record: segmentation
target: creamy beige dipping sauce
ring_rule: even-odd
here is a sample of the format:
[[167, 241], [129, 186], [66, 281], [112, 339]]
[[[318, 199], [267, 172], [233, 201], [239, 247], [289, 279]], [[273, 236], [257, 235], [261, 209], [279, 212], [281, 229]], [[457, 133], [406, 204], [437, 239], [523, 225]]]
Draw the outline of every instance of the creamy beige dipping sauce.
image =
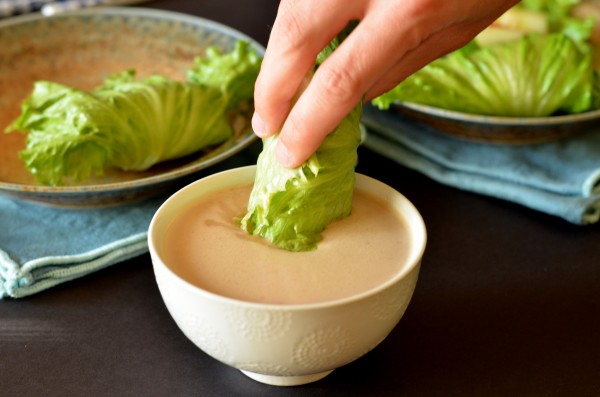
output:
[[355, 191], [352, 214], [348, 217], [334, 222], [327, 227], [317, 250], [306, 252], [289, 252], [276, 247], [262, 238], [249, 235], [239, 227], [233, 220], [244, 213], [252, 186], [248, 185], [225, 190], [205, 197], [178, 214], [167, 229], [163, 249], [165, 263], [178, 275], [194, 285], [217, 294], [246, 301], [275, 304], [300, 304], [320, 302], [344, 298], [376, 287], [400, 272], [406, 263], [411, 237], [403, 220], [388, 204], [359, 190]]

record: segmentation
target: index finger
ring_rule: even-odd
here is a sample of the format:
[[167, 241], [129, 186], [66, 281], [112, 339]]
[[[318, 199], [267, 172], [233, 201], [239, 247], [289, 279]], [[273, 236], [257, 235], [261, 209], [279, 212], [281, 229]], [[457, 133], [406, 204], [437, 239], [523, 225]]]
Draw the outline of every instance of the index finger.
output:
[[356, 19], [360, 12], [359, 2], [349, 2], [353, 7], [343, 0], [322, 1], [318, 0], [283, 0], [280, 5], [276, 19], [269, 40], [258, 78], [255, 85], [255, 111], [260, 121], [254, 120], [253, 125], [256, 133], [263, 137], [272, 135], [279, 131], [290, 110], [305, 77], [312, 69], [318, 54], [346, 25], [352, 19]]

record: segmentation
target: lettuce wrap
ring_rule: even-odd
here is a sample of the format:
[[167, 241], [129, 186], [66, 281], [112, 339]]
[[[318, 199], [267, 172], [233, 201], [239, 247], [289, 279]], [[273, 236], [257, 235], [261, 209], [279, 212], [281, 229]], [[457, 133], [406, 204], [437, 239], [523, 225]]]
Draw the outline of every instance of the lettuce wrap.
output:
[[48, 81], [37, 81], [30, 96], [23, 102], [21, 115], [7, 128], [8, 132], [17, 130], [27, 133], [26, 148], [18, 154], [39, 183], [56, 186], [68, 181], [83, 181], [94, 175], [102, 176], [106, 167], [116, 167], [124, 170], [143, 171], [160, 162], [185, 156], [227, 140], [234, 133], [228, 119], [228, 111], [251, 99], [254, 83], [260, 67], [260, 59], [247, 42], [239, 41], [230, 53], [222, 54], [215, 48], [208, 49], [206, 57], [196, 59], [188, 74], [188, 82], [181, 82], [157, 75], [140, 80], [135, 80], [135, 71], [131, 70], [109, 76], [101, 86], [89, 92]]
[[[361, 135], [359, 122], [362, 114], [362, 105], [358, 104], [327, 137], [315, 153], [301, 165], [294, 169], [285, 168], [276, 160], [275, 151], [278, 135], [263, 140], [263, 149], [257, 161], [257, 171], [254, 185], [249, 201], [247, 213], [241, 220], [241, 228], [251, 234], [263, 237], [282, 249], [295, 252], [313, 250], [317, 248], [317, 243], [322, 240], [321, 232], [334, 220], [347, 216], [351, 213], [355, 178], [355, 168], [357, 161], [357, 149], [360, 143]], [[356, 23], [352, 23], [320, 53], [316, 63], [317, 68], [352, 30]]]

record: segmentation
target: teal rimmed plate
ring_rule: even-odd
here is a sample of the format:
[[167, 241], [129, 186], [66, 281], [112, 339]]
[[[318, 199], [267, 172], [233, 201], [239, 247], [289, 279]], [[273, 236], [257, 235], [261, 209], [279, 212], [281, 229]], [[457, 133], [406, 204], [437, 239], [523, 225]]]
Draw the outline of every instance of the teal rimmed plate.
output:
[[567, 138], [596, 126], [600, 123], [600, 110], [591, 111], [578, 114], [560, 115], [544, 117], [512, 117], [490, 116], [464, 113], [415, 103], [402, 103], [392, 105], [391, 109], [405, 117], [431, 127], [441, 133], [449, 134], [458, 138], [492, 144], [513, 145], [535, 144], [553, 141]]
[[[32, 15], [10, 18], [0, 21], [0, 132], [18, 115], [22, 100], [28, 96], [36, 80], [51, 80], [79, 88], [88, 89], [99, 85], [108, 74], [134, 68], [139, 77], [157, 73], [183, 81], [195, 57], [203, 54], [207, 46], [218, 46], [224, 51], [230, 51], [238, 39], [250, 41], [261, 55], [265, 49], [253, 39], [227, 26], [202, 18], [174, 12], [142, 8], [105, 8], [101, 7], [68, 13], [51, 17]], [[106, 175], [75, 186], [50, 187], [38, 185], [18, 157], [18, 152], [25, 146], [25, 134], [0, 134], [0, 193], [48, 204], [81, 207], [116, 204], [155, 194], [178, 181], [233, 156], [251, 144], [256, 138], [250, 128], [249, 115], [240, 115], [233, 123], [236, 133], [232, 138], [218, 146], [175, 161], [160, 164], [144, 172], [127, 172], [109, 169]]]

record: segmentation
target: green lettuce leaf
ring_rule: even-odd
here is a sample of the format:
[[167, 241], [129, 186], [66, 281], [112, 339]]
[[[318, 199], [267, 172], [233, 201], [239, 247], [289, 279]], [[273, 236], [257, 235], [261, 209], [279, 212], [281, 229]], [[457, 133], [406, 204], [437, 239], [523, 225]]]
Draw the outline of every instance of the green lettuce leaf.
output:
[[[227, 140], [233, 132], [228, 120], [228, 110], [245, 100], [251, 100], [254, 81], [247, 72], [243, 80], [237, 80], [235, 71], [219, 69], [221, 60], [230, 54], [220, 56], [210, 49], [211, 59], [201, 65], [196, 63], [193, 75], [201, 74], [204, 68], [211, 68], [209, 84], [177, 81], [156, 75], [137, 81], [133, 70], [109, 76], [103, 85], [89, 92], [48, 81], [37, 81], [30, 96], [23, 102], [21, 114], [6, 130], [27, 132], [26, 148], [19, 155], [39, 183], [56, 186], [68, 181], [83, 181], [94, 175], [102, 175], [106, 167], [116, 167], [124, 170], [143, 171], [160, 162], [184, 156]], [[251, 63], [255, 79], [258, 73], [259, 61], [255, 54], [247, 57], [238, 56], [236, 61]]]
[[523, 0], [513, 8], [536, 12], [544, 17], [548, 23], [545, 33], [514, 35], [521, 38], [512, 41], [491, 44], [485, 43], [480, 44], [475, 40], [464, 47], [429, 64], [389, 92], [375, 99], [372, 103], [382, 109], [387, 109], [392, 103], [413, 102], [450, 110], [476, 114], [513, 117], [538, 117], [566, 113], [580, 113], [598, 108], [597, 90], [593, 87], [598, 84], [593, 64], [593, 48], [589, 41], [595, 24], [592, 18], [579, 18], [572, 15], [572, 9], [583, 1], [579, 0]]
[[519, 7], [544, 13], [547, 17], [550, 25], [550, 33], [562, 33], [574, 40], [583, 42], [587, 40], [590, 36], [594, 27], [595, 23], [592, 18], [586, 19], [577, 18], [572, 16], [571, 12], [574, 7], [582, 2], [581, 0], [520, 0], [522, 1], [514, 7]]
[[594, 76], [591, 49], [563, 34], [528, 34], [516, 41], [477, 48], [473, 43], [462, 50], [455, 51], [429, 64], [409, 77], [393, 89], [371, 102], [381, 109], [387, 109], [392, 103], [409, 102], [424, 104], [441, 108], [475, 114], [520, 117], [534, 117], [547, 116], [557, 113], [578, 113], [590, 110], [594, 103], [593, 98]]
[[[249, 233], [260, 236], [267, 239], [277, 246], [289, 251], [303, 251], [314, 250], [322, 237], [321, 233], [331, 221], [350, 215], [352, 207], [352, 201], [355, 179], [355, 168], [357, 160], [357, 148], [361, 140], [360, 123], [362, 107], [359, 103], [327, 137], [317, 151], [297, 169], [289, 169], [280, 165], [275, 156], [275, 151], [278, 135], [263, 140], [263, 149], [257, 163], [257, 173], [248, 206], [248, 211], [241, 220], [241, 227]], [[352, 24], [326, 48], [318, 59], [320, 63], [330, 53], [356, 24]]]
[[228, 108], [234, 108], [253, 97], [255, 82], [259, 72], [262, 59], [251, 46], [249, 42], [238, 40], [231, 52], [224, 54], [216, 47], [209, 47], [204, 56], [195, 58], [194, 66], [188, 71], [188, 82], [208, 87], [218, 88], [224, 96], [228, 97]]
[[249, 233], [263, 237], [280, 247], [289, 251], [304, 251], [316, 249], [318, 243], [322, 238], [321, 233], [329, 223], [336, 219], [347, 216], [351, 213], [355, 175], [354, 170], [357, 160], [357, 148], [360, 142], [360, 131], [359, 124], [362, 108], [358, 105], [325, 140], [315, 154], [299, 167], [295, 169], [286, 169], [275, 158], [275, 148], [278, 136], [263, 139], [263, 150], [259, 156], [255, 181], [249, 202], [247, 214], [241, 219], [241, 227]]

